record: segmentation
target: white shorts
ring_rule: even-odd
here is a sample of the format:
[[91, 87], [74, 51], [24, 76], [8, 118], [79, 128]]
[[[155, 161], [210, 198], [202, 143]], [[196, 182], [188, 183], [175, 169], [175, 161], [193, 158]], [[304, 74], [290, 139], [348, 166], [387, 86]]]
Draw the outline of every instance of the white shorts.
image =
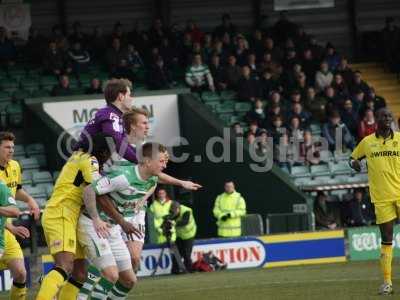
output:
[[93, 223], [91, 219], [82, 214], [81, 213], [78, 224], [78, 239], [81, 245], [84, 249], [88, 259], [99, 269], [102, 270], [107, 267], [112, 266], [117, 266], [120, 272], [127, 270], [132, 269], [130, 253], [121, 235], [120, 227], [117, 225], [113, 225], [110, 229], [110, 236], [106, 239], [100, 238], [97, 234], [93, 226]]
[[128, 238], [125, 232], [120, 228], [123, 240], [126, 242], [126, 241], [130, 240], [139, 242], [144, 243], [145, 233], [145, 223], [146, 211], [142, 210], [141, 211], [133, 216], [129, 217], [125, 217], [124, 219], [132, 224], [138, 229], [139, 229], [142, 234], [142, 238], [138, 238], [136, 235], [132, 235], [132, 239], [128, 239]]

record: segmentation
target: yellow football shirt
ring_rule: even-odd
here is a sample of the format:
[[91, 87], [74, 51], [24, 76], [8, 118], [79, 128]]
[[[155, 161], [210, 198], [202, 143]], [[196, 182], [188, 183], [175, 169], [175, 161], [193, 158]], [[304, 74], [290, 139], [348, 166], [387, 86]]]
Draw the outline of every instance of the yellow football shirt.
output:
[[364, 158], [367, 160], [369, 184], [370, 193], [372, 202], [381, 202], [400, 201], [400, 133], [396, 132], [392, 132], [391, 137], [384, 139], [383, 137], [379, 136], [374, 133], [364, 138], [357, 146], [352, 153], [351, 158], [360, 160]]
[[46, 205], [46, 208], [55, 207], [55, 208], [66, 207], [75, 213], [79, 214], [83, 201], [82, 195], [84, 187], [92, 182], [92, 180], [99, 176], [99, 167], [97, 159], [84, 152], [78, 151], [73, 153], [69, 159], [63, 167], [57, 180], [52, 194]]
[[4, 168], [4, 166], [0, 166], [0, 180], [2, 180], [12, 192], [13, 197], [15, 197], [16, 191], [22, 187], [21, 182], [21, 170], [20, 166], [18, 162], [14, 160], [10, 160]]

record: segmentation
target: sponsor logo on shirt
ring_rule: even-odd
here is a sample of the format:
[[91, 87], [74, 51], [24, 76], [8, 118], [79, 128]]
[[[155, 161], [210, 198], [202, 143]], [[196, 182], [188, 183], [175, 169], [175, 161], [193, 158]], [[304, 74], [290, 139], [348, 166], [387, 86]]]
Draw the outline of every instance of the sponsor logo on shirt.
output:
[[399, 157], [400, 155], [400, 151], [375, 151], [377, 152], [372, 152], [370, 156], [371, 158], [384, 157]]
[[10, 196], [8, 199], [8, 201], [11, 205], [12, 204], [16, 205], [16, 202], [14, 198]]

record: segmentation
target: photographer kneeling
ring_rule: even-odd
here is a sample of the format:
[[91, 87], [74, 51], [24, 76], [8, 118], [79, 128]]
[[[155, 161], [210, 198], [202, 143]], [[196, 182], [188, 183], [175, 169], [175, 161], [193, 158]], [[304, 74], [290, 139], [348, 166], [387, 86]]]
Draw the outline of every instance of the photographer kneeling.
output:
[[[197, 227], [193, 214], [192, 209], [186, 206], [182, 205], [175, 201], [172, 202], [171, 209], [171, 216], [175, 222], [176, 234], [176, 244], [180, 255], [183, 259], [184, 265], [187, 272], [192, 272], [192, 264], [191, 255], [195, 236], [196, 236]], [[172, 273], [177, 274], [179, 271], [179, 266], [176, 260], [177, 259], [173, 259]]]

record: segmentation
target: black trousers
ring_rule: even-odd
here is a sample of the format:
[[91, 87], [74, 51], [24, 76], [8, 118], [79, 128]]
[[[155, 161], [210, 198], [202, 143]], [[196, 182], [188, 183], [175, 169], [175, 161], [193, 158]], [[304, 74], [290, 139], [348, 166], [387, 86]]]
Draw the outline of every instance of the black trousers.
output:
[[[193, 247], [194, 239], [192, 238], [193, 239], [184, 240], [177, 238], [175, 243], [183, 260], [183, 262], [185, 266], [187, 271], [190, 272], [192, 269], [192, 264], [191, 255]], [[175, 274], [179, 272], [179, 267], [175, 258], [176, 257], [172, 255], [172, 273], [176, 273]]]

